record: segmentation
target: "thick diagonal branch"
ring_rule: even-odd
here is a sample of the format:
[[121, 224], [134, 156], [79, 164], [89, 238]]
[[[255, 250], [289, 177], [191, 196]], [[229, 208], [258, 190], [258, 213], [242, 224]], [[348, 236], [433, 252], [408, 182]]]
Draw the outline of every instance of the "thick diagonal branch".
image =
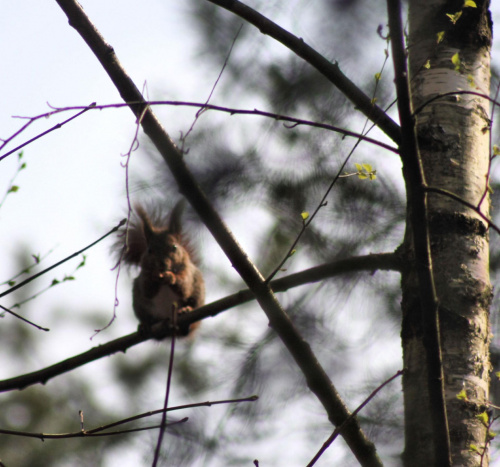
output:
[[[304, 340], [278, 302], [270, 286], [247, 256], [198, 185], [192, 174], [188, 169], [183, 157], [143, 98], [140, 92], [119, 62], [112, 47], [106, 42], [85, 14], [81, 6], [75, 0], [56, 0], [69, 19], [70, 25], [76, 29], [94, 53], [120, 93], [125, 102], [130, 102], [131, 109], [140, 122], [144, 131], [149, 137], [169, 167], [181, 191], [201, 218], [242, 278], [255, 295], [257, 300], [269, 319], [270, 326], [275, 330], [300, 368], [306, 379], [308, 386], [325, 408], [332, 423], [337, 426], [342, 423], [349, 417], [350, 413], [324, 370], [317, 359], [308, 343]], [[367, 466], [381, 465], [374, 446], [365, 436], [356, 419], [352, 419], [345, 427], [343, 437], [360, 463]]]

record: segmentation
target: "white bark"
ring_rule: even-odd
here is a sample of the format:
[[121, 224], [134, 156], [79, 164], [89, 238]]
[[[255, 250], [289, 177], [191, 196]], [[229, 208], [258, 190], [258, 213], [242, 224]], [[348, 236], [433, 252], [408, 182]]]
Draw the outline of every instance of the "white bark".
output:
[[[457, 91], [472, 91], [489, 96], [491, 31], [485, 2], [476, 1], [478, 9], [467, 8], [454, 26], [447, 17], [449, 1], [411, 0], [410, 5], [410, 40], [409, 45], [410, 75], [414, 110], [421, 109], [416, 118], [419, 146], [427, 186], [448, 190], [476, 207], [483, 197], [481, 212], [489, 215], [489, 196], [485, 196], [489, 163], [489, 100], [473, 95], [452, 95], [432, 101], [437, 95]], [[484, 446], [486, 430], [475, 415], [485, 411], [488, 396], [489, 374], [489, 328], [488, 311], [492, 293], [489, 277], [487, 224], [477, 213], [458, 201], [439, 194], [428, 194], [428, 212], [435, 282], [440, 308], [440, 319], [446, 399], [454, 465], [479, 465], [479, 455], [469, 451], [470, 445]], [[405, 465], [432, 465], [432, 430], [428, 411], [425, 359], [419, 317], [418, 283], [410, 266], [403, 276], [403, 345], [405, 367], [409, 369], [404, 379], [406, 432]], [[452, 62], [452, 58], [457, 52], [461, 63], [458, 71]], [[462, 402], [456, 397], [464, 387], [468, 400]], [[441, 43], [437, 44], [437, 33], [444, 30], [446, 35]]]

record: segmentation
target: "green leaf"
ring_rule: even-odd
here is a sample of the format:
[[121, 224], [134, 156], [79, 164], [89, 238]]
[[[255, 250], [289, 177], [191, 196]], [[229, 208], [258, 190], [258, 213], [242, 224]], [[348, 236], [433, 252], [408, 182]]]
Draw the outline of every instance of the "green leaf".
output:
[[[493, 145], [493, 155], [496, 156], [500, 155], [500, 147], [497, 145]], [[499, 373], [500, 375], [500, 372], [498, 372]]]
[[450, 20], [453, 24], [457, 24], [456, 23], [461, 16], [462, 15], [462, 11], [460, 11], [454, 14], [446, 14], [450, 19]]
[[61, 282], [57, 279], [53, 279], [52, 284], [51, 282], [51, 286], [54, 286], [60, 283]]
[[8, 193], [14, 193], [18, 191], [19, 190], [19, 186], [15, 185], [13, 185], [9, 188]]
[[467, 400], [467, 395], [465, 390], [464, 388], [456, 395], [457, 399], [466, 401]]
[[491, 440], [495, 438], [497, 433], [490, 430], [488, 430], [487, 436], [489, 440]]
[[290, 252], [289, 257], [290, 257], [296, 253], [296, 249], [294, 249]]
[[482, 422], [485, 426], [488, 426], [489, 420], [488, 414], [485, 412], [482, 413], [477, 415], [476, 414], [476, 418]]
[[16, 281], [14, 280], [9, 280], [8, 283], [9, 286], [14, 286], [16, 283]]
[[466, 0], [464, 3], [463, 7], [465, 8], [468, 7], [477, 8], [477, 7], [476, 3], [472, 0]]
[[377, 82], [380, 81], [381, 77], [381, 73], [380, 72], [376, 72], [378, 73], [374, 73], [376, 74], [374, 75], [375, 79]]
[[422, 66], [426, 69], [430, 69], [431, 67], [430, 60], [428, 59], [424, 65]]
[[86, 255], [82, 255], [82, 260], [76, 268], [77, 269], [81, 268], [81, 267], [85, 266], [86, 262]]
[[459, 54], [458, 52], [454, 54], [451, 59], [452, 62], [455, 66], [455, 71], [459, 71], [460, 69], [461, 62], [460, 59]]
[[436, 34], [437, 38], [437, 43], [439, 44], [443, 40], [445, 35], [445, 31], [441, 31]]
[[376, 178], [376, 172], [370, 164], [363, 164], [355, 163], [355, 164], [357, 171], [358, 178], [363, 180], [366, 179], [375, 180]]
[[469, 448], [469, 452], [475, 452], [479, 454], [480, 454], [480, 451], [478, 447], [474, 444], [470, 444]]
[[306, 220], [309, 218], [309, 212], [305, 211], [301, 213], [301, 216], [304, 222]]

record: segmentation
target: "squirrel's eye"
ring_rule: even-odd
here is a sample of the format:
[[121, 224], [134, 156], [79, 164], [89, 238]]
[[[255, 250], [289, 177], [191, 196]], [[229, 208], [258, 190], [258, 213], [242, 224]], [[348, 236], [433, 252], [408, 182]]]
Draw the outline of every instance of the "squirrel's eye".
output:
[[174, 244], [171, 246], [172, 250], [172, 251], [176, 251], [178, 247], [176, 246], [178, 245]]

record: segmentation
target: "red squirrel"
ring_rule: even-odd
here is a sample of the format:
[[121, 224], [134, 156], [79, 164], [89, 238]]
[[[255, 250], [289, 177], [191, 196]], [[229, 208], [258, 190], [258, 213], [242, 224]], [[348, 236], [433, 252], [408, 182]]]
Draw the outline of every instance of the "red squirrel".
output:
[[[193, 261], [193, 252], [182, 233], [181, 220], [184, 204], [181, 200], [175, 206], [170, 215], [168, 222], [165, 217], [148, 213], [142, 205], [135, 205], [135, 211], [138, 217], [130, 223], [128, 234], [128, 247], [123, 256], [123, 261], [128, 265], [136, 265], [140, 266], [140, 272], [133, 284], [133, 307], [135, 314], [141, 323], [140, 327], [149, 327], [158, 322], [172, 318], [173, 314], [189, 312], [203, 305], [205, 298], [205, 283], [201, 272]], [[192, 323], [188, 329], [178, 329], [178, 335], [187, 335], [197, 327], [200, 323]]]

